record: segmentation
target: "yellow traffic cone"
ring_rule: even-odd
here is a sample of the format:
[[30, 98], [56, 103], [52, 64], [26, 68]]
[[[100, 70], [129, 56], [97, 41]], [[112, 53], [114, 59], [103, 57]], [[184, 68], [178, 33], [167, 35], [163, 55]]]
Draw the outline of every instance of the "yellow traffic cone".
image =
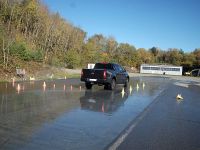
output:
[[176, 99], [182, 99], [184, 98], [180, 95], [182, 94], [178, 94], [176, 97]]

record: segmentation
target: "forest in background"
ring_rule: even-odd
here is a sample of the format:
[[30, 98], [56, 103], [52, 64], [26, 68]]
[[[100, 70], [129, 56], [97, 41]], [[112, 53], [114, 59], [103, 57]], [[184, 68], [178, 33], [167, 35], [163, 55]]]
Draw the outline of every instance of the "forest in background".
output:
[[164, 64], [181, 65], [187, 67], [200, 67], [200, 48], [196, 48], [191, 52], [185, 53], [182, 49], [176, 48], [170, 48], [166, 50], [163, 50], [157, 47], [153, 47], [148, 49], [140, 48], [136, 49], [135, 46], [127, 43], [118, 43], [114, 37], [106, 37], [101, 34], [96, 34], [90, 37], [87, 37], [87, 32], [76, 26], [64, 19], [57, 13], [50, 12], [46, 6], [39, 0], [0, 0], [0, 68], [2, 68], [0, 72], [13, 72], [17, 67], [24, 68], [32, 67], [39, 64], [45, 64], [59, 67], [74, 68], [78, 68], [85, 67], [88, 63], [103, 62], [115, 62], [125, 66], [138, 68], [142, 63], [159, 64]]

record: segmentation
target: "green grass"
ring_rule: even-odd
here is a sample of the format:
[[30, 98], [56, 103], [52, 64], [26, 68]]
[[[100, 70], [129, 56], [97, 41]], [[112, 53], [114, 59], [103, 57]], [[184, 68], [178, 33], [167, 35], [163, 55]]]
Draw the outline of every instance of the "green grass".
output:
[[[52, 78], [45, 76], [43, 76], [35, 77], [36, 80], [45, 80], [60, 79], [65, 79], [66, 76], [66, 79], [71, 78], [80, 78], [80, 74], [68, 74], [60, 72], [58, 72], [54, 74]], [[27, 80], [29, 80], [28, 78]]]

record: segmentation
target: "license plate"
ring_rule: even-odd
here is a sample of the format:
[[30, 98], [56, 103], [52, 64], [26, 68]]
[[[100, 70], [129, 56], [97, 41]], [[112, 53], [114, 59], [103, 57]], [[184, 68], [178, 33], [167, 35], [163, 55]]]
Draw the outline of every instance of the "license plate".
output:
[[97, 79], [89, 79], [89, 81], [97, 81]]
[[96, 103], [97, 102], [93, 99], [89, 99], [88, 102], [92, 103]]

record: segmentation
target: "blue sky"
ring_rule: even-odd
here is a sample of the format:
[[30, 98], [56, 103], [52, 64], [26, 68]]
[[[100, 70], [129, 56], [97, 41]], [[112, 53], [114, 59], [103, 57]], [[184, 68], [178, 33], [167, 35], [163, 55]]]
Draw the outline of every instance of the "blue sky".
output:
[[43, 0], [43, 3], [48, 6], [49, 10], [52, 12], [57, 12], [66, 20], [70, 22], [75, 26], [79, 27], [85, 31], [89, 37], [95, 34], [102, 34], [105, 36], [111, 36], [115, 38], [117, 42], [122, 43], [128, 43], [135, 46], [137, 48], [144, 48], [148, 49], [154, 46], [159, 47], [164, 50], [167, 50], [169, 48], [180, 48], [187, 52], [193, 51], [196, 48], [200, 48], [200, 0], [56, 0]]

